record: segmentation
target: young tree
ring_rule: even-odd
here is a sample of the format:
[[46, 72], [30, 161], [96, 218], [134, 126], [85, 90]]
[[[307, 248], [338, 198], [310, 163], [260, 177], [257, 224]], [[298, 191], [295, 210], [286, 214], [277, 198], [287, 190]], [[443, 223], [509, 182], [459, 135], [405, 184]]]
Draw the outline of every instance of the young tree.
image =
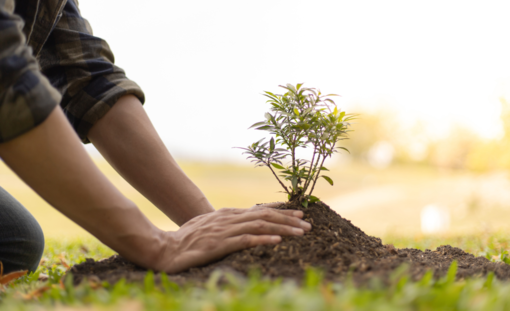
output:
[[[333, 186], [333, 179], [321, 173], [328, 170], [324, 165], [324, 161], [339, 149], [348, 150], [336, 144], [340, 141], [346, 139], [349, 131], [350, 123], [354, 116], [339, 110], [334, 101], [329, 97], [338, 95], [332, 94], [322, 95], [320, 91], [313, 88], [307, 88], [300, 84], [294, 85], [288, 84], [281, 87], [287, 91], [281, 96], [267, 91], [263, 94], [270, 99], [266, 101], [271, 105], [271, 112], [264, 113], [266, 120], [253, 124], [250, 128], [267, 131], [272, 135], [268, 141], [262, 139], [243, 149], [250, 159], [258, 166], [267, 166], [288, 195], [289, 200], [298, 200], [305, 207], [320, 200], [311, 194], [320, 176]], [[313, 148], [311, 160], [297, 158], [296, 153], [297, 148]], [[286, 186], [284, 181], [290, 182], [290, 186]], [[282, 163], [287, 160], [287, 164]]]

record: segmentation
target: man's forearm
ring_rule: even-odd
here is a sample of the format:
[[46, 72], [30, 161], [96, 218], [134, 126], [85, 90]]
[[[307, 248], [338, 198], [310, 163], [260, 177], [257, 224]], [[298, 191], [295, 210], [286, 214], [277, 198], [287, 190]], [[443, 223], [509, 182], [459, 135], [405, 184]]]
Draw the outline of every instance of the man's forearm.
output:
[[128, 95], [121, 98], [102, 119], [97, 122], [90, 131], [88, 137], [107, 160], [125, 179], [176, 223], [180, 226], [195, 216], [214, 211], [214, 209], [200, 190], [184, 173], [170, 154], [157, 133], [138, 99], [132, 95]]
[[122, 195], [106, 178], [97, 168], [85, 151], [76, 135], [58, 106], [43, 123], [32, 130], [8, 142], [0, 144], [0, 156], [10, 168], [41, 196], [49, 203], [109, 246], [127, 258], [141, 265], [150, 265], [153, 256], [158, 256], [158, 244], [162, 244], [162, 232], [150, 223], [134, 204]]

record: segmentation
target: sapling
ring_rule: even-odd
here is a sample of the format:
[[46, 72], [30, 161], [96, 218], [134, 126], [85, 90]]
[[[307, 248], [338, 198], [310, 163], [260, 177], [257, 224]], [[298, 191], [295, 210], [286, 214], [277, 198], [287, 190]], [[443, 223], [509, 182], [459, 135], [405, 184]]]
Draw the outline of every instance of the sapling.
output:
[[[286, 91], [282, 96], [265, 90], [264, 95], [268, 98], [267, 103], [271, 104], [271, 111], [265, 113], [265, 120], [254, 124], [249, 128], [270, 132], [270, 140], [264, 138], [252, 144], [246, 148], [242, 148], [255, 165], [268, 167], [288, 195], [290, 201], [298, 200], [305, 208], [310, 203], [319, 202], [319, 198], [311, 195], [320, 176], [333, 186], [333, 180], [322, 173], [329, 170], [324, 166], [325, 160], [340, 149], [348, 151], [345, 147], [337, 146], [338, 141], [346, 139], [349, 131], [350, 123], [354, 116], [339, 110], [334, 102], [330, 97], [339, 95], [333, 94], [323, 95], [320, 91], [314, 88], [305, 88], [302, 83], [295, 86], [289, 84], [282, 86]], [[298, 158], [296, 152], [298, 148], [311, 148], [313, 151], [309, 160]]]

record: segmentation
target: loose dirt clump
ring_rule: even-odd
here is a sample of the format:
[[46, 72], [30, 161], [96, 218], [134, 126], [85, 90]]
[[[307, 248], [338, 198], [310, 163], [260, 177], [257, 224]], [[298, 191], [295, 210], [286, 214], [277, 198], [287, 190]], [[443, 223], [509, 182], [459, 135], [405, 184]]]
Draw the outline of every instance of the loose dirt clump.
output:
[[[303, 236], [295, 237], [283, 237], [281, 244], [259, 246], [231, 254], [220, 260], [205, 266], [193, 268], [178, 274], [168, 276], [173, 281], [181, 284], [192, 281], [200, 283], [206, 281], [214, 270], [222, 270], [241, 275], [246, 275], [252, 270], [257, 269], [265, 276], [273, 278], [280, 277], [302, 281], [306, 267], [315, 267], [322, 270], [327, 281], [342, 281], [351, 273], [356, 284], [363, 284], [376, 276], [384, 282], [388, 281], [390, 274], [398, 267], [404, 264], [408, 264], [408, 272], [413, 280], [418, 280], [429, 270], [433, 271], [434, 277], [438, 278], [445, 275], [452, 261], [458, 261], [457, 279], [485, 275], [492, 270], [500, 280], [510, 279], [510, 266], [504, 263], [494, 263], [482, 257], [476, 257], [457, 248], [449, 246], [438, 247], [435, 251], [411, 249], [397, 249], [391, 245], [383, 245], [379, 238], [369, 236], [321, 202], [312, 204], [307, 209], [294, 202], [288, 202], [279, 208], [284, 209], [298, 209], [305, 213], [304, 219], [312, 224], [312, 230]], [[86, 278], [114, 283], [123, 278], [131, 282], [143, 281], [146, 271], [119, 256], [114, 256], [97, 262], [89, 258], [84, 263], [76, 265], [71, 269], [76, 285]], [[156, 281], [160, 279], [156, 274]]]

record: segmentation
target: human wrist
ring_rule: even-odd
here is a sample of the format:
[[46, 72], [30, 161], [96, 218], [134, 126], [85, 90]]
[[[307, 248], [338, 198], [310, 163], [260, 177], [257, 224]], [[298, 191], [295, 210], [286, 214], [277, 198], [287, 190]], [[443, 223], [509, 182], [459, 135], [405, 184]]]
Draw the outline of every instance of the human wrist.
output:
[[174, 261], [178, 254], [178, 249], [179, 249], [177, 236], [176, 232], [167, 232], [160, 230], [155, 237], [155, 242], [150, 245], [143, 257], [145, 263], [143, 266], [149, 269], [157, 271], [168, 272], [172, 272], [170, 268], [174, 266]]
[[112, 214], [117, 214], [116, 221], [106, 228], [99, 232], [96, 236], [120, 255], [130, 261], [145, 268], [156, 270], [156, 265], [165, 247], [165, 241], [164, 232], [152, 224], [134, 205], [120, 210], [116, 209]]
[[214, 208], [206, 197], [206, 196], [202, 194], [201, 196], [197, 196], [193, 201], [190, 200], [189, 208], [185, 209], [187, 210], [187, 214], [185, 218], [181, 223], [180, 226], [188, 222], [194, 218], [201, 215], [213, 212], [216, 210]]
[[156, 271], [161, 271], [161, 264], [164, 260], [167, 247], [165, 232], [159, 229], [154, 227], [154, 229], [147, 232], [134, 238], [130, 239], [129, 246], [126, 254], [118, 253], [127, 259], [145, 268]]

